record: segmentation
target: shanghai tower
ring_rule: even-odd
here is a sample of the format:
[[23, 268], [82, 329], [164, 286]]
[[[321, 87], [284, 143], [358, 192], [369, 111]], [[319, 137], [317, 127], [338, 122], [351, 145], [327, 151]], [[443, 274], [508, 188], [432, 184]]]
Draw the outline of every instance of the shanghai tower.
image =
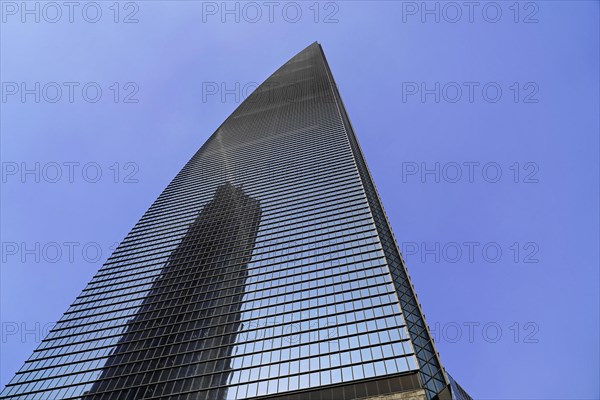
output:
[[266, 80], [215, 131], [153, 203], [2, 392], [2, 400], [126, 400], [149, 399], [180, 400], [289, 399], [468, 400], [472, 399], [442, 367], [402, 258], [321, 46], [315, 42], [293, 57]]

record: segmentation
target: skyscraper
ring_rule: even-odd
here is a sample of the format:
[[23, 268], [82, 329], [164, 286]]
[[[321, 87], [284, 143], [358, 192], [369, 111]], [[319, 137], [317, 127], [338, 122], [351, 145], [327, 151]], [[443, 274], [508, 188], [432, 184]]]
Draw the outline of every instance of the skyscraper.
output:
[[159, 196], [3, 391], [2, 398], [34, 400], [81, 399], [85, 400], [148, 399], [364, 399], [471, 399], [442, 367], [363, 156], [320, 45], [315, 42], [287, 62], [253, 92], [214, 133]]

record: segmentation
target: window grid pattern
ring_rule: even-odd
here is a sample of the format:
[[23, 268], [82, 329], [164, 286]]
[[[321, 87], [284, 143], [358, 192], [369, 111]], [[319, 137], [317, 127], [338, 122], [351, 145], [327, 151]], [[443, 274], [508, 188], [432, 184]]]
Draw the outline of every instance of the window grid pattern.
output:
[[[314, 43], [282, 66], [231, 114], [164, 190], [1, 393], [3, 398], [28, 400], [57, 399], [107, 400], [116, 399], [243, 399], [287, 393], [419, 372], [429, 398], [445, 379], [430, 340], [401, 260], [389, 248], [396, 248], [374, 193], [374, 188], [348, 122], [319, 45]], [[422, 371], [425, 365], [435, 367], [430, 377]]]
[[[334, 92], [340, 104], [340, 114], [344, 121], [365, 191], [382, 244], [385, 255], [407, 323], [417, 358], [420, 367], [419, 372], [428, 399], [434, 399], [447, 388], [450, 383], [444, 371], [435, 348], [407, 271], [374, 184], [351, 124], [332, 76], [327, 67]], [[324, 56], [322, 61], [326, 63]]]

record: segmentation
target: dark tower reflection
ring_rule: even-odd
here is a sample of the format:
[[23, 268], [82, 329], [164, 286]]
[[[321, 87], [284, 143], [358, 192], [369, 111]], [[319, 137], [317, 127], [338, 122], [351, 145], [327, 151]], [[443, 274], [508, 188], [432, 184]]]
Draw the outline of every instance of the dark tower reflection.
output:
[[225, 183], [217, 188], [215, 195], [191, 225], [185, 236], [169, 258], [160, 277], [156, 280], [136, 315], [129, 323], [123, 336], [106, 362], [98, 380], [81, 399], [88, 400], [107, 399], [110, 394], [105, 392], [119, 390], [118, 399], [134, 400], [165, 395], [172, 399], [188, 399], [187, 395], [178, 394], [212, 387], [210, 398], [225, 399], [228, 388], [215, 388], [227, 384], [232, 352], [240, 325], [241, 303], [248, 274], [247, 268], [255, 243], [261, 216], [261, 209], [258, 201], [246, 195], [241, 188]]

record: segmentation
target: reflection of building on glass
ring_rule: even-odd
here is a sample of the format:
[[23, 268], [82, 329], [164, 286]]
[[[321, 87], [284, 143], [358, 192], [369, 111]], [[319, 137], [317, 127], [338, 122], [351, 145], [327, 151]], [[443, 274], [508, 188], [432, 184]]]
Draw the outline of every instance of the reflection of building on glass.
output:
[[[136, 315], [128, 325], [127, 330], [108, 359], [98, 380], [82, 398], [86, 400], [104, 399], [108, 391], [119, 391], [118, 399], [134, 400], [168, 394], [183, 393], [227, 384], [232, 351], [240, 323], [241, 302], [248, 273], [247, 268], [257, 235], [261, 214], [259, 202], [245, 194], [242, 189], [226, 183], [217, 188], [215, 195], [191, 225], [184, 238], [170, 256], [161, 276], [156, 280]], [[217, 399], [225, 399], [228, 388], [219, 389]]]

